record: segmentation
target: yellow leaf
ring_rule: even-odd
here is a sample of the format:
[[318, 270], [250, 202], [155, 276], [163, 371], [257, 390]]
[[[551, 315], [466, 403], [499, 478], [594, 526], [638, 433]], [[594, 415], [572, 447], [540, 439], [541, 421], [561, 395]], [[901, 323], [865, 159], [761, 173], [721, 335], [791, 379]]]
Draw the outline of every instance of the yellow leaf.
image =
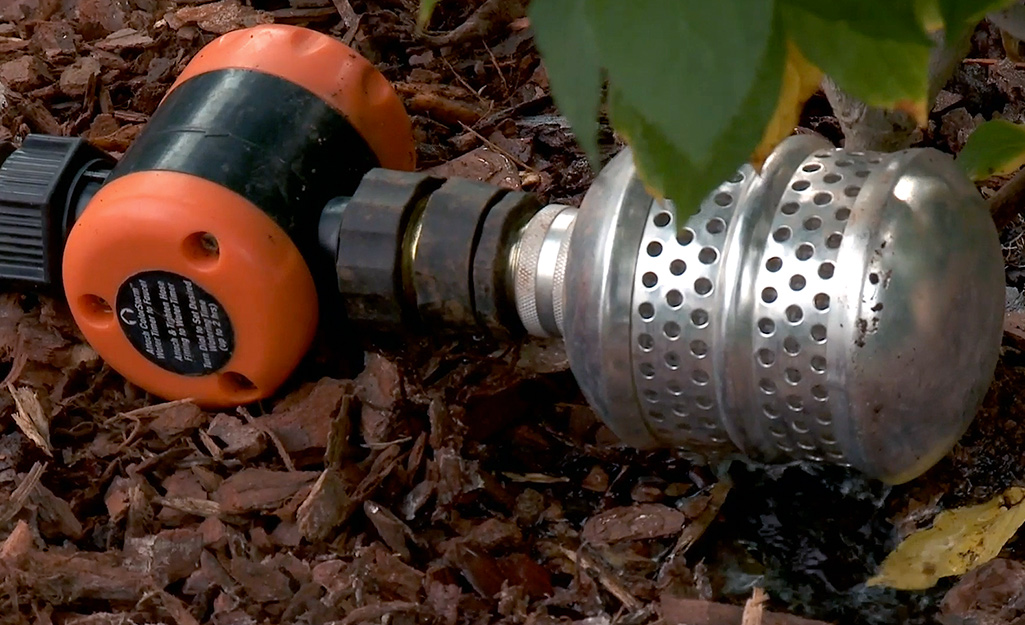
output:
[[932, 587], [943, 577], [963, 574], [995, 558], [1009, 539], [1015, 534], [1025, 520], [1025, 488], [1013, 487], [993, 499], [982, 504], [944, 511], [937, 515], [932, 527], [912, 533], [884, 560], [877, 575], [867, 581], [869, 586], [882, 585], [902, 590], [924, 590]]
[[896, 102], [894, 108], [907, 113], [911, 116], [919, 127], [925, 127], [928, 123], [928, 112], [925, 100], [918, 101], [912, 100], [901, 100]]
[[799, 122], [804, 103], [818, 90], [823, 73], [803, 56], [793, 42], [787, 40], [787, 55], [778, 103], [774, 113], [766, 128], [760, 143], [756, 148], [751, 158], [752, 165], [758, 170], [779, 143], [791, 134]]
[[925, 30], [931, 33], [938, 31], [944, 28], [944, 21], [937, 0], [915, 0], [915, 11], [919, 18], [919, 20]]

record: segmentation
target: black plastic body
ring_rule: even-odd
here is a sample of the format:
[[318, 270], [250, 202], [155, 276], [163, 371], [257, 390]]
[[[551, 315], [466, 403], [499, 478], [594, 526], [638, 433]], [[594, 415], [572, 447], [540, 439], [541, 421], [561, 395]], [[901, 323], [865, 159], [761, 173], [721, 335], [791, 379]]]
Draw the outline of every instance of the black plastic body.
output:
[[194, 76], [171, 92], [111, 174], [111, 180], [140, 171], [172, 171], [194, 175], [234, 191], [273, 218], [287, 232], [307, 258], [312, 268], [324, 264], [316, 238], [321, 210], [332, 197], [352, 194], [366, 171], [379, 165], [375, 154], [346, 117], [310, 91], [276, 76], [243, 69], [224, 69]]
[[322, 211], [318, 238], [325, 253], [334, 255], [338, 289], [349, 322], [380, 332], [483, 332], [499, 339], [523, 334], [512, 293], [511, 254], [527, 221], [543, 207], [536, 195], [465, 179], [440, 179], [421, 173], [401, 172], [378, 168], [368, 172], [353, 196], [336, 198]]
[[477, 322], [473, 275], [473, 267], [482, 225], [491, 207], [500, 200], [507, 190], [496, 186], [469, 179], [451, 178], [431, 194], [415, 226], [419, 231], [414, 249], [410, 250], [411, 262], [411, 275], [419, 316], [427, 326], [437, 328], [462, 328], [475, 326]]
[[348, 320], [360, 325], [372, 325], [381, 330], [396, 330], [417, 324], [415, 307], [406, 294], [412, 289], [404, 265], [405, 253], [410, 235], [408, 227], [413, 216], [420, 211], [425, 200], [442, 183], [441, 179], [420, 173], [375, 169], [368, 172], [352, 197], [335, 199], [324, 211], [322, 218], [326, 230], [335, 229], [335, 234], [320, 237], [327, 246], [327, 252], [333, 254], [338, 291]]
[[20, 282], [44, 289], [60, 285], [63, 250], [68, 233], [76, 218], [104, 181], [115, 163], [113, 158], [79, 138], [38, 135], [28, 135], [20, 148], [10, 153], [0, 166], [0, 279]]

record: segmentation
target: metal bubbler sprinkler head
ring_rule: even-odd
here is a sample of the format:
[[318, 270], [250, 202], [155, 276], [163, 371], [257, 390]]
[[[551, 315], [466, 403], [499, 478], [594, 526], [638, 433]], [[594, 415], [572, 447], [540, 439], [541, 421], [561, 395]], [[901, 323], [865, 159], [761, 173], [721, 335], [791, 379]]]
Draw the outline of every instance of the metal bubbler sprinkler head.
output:
[[849, 465], [874, 478], [898, 483], [918, 476], [945, 454], [967, 427], [994, 372], [1000, 342], [1004, 297], [1002, 256], [995, 228], [977, 191], [948, 156], [926, 148], [887, 154], [847, 152], [811, 136], [793, 136], [778, 147], [758, 175], [746, 165], [706, 197], [698, 213], [679, 224], [673, 206], [646, 193], [628, 149], [606, 164], [578, 208], [543, 204], [536, 196], [463, 179], [442, 179], [416, 172], [413, 127], [398, 96], [371, 63], [337, 40], [304, 28], [274, 24], [222, 34], [189, 62], [128, 152], [117, 160], [73, 138], [30, 136], [16, 152], [0, 147], [0, 279], [36, 288], [60, 288], [83, 335], [111, 367], [152, 394], [217, 409], [256, 401], [275, 394], [304, 357], [322, 317], [380, 330], [464, 331], [510, 337], [525, 333], [564, 339], [573, 375], [598, 415], [629, 445], [674, 447], [706, 461], [736, 456], [763, 463], [802, 461]]
[[706, 197], [697, 214], [678, 224], [673, 206], [648, 195], [627, 149], [600, 172], [579, 208], [540, 204], [528, 193], [502, 191], [473, 181], [435, 181], [424, 175], [372, 170], [353, 197], [334, 200], [321, 221], [321, 243], [336, 255], [339, 284], [351, 321], [375, 324], [412, 322], [429, 327], [475, 326], [564, 339], [572, 371], [593, 409], [624, 442], [641, 448], [674, 447], [703, 460], [737, 456], [761, 463], [803, 461], [850, 466], [885, 482], [900, 483], [920, 475], [950, 450], [972, 419], [993, 375], [1000, 345], [1004, 291], [1002, 258], [995, 228], [976, 189], [946, 155], [927, 148], [889, 154], [848, 152], [812, 136], [793, 136], [777, 148], [759, 174], [746, 165]]

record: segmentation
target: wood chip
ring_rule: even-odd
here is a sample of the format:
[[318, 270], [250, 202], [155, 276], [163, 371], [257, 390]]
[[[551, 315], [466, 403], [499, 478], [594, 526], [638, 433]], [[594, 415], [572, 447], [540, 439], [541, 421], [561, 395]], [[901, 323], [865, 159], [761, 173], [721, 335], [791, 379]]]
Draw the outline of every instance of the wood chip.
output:
[[[745, 608], [738, 606], [695, 599], [688, 599], [663, 596], [658, 604], [658, 613], [665, 625], [745, 625], [743, 620]], [[822, 621], [806, 619], [788, 614], [764, 611], [761, 616], [760, 625], [828, 625]]]
[[37, 486], [47, 465], [36, 462], [11, 494], [9, 499], [0, 506], [0, 524], [4, 524], [14, 518], [22, 509]]
[[581, 539], [588, 542], [605, 544], [630, 540], [642, 540], [673, 535], [679, 532], [688, 519], [682, 512], [661, 504], [639, 504], [631, 506], [614, 508], [589, 518], [584, 524], [581, 533]]
[[61, 538], [80, 539], [84, 534], [84, 529], [82, 524], [75, 515], [70, 505], [63, 499], [57, 496], [50, 490], [40, 483], [33, 490], [29, 500], [35, 506], [39, 530], [45, 537], [54, 539]]
[[16, 407], [13, 417], [18, 427], [22, 433], [45, 452], [49, 456], [53, 457], [53, 451], [49, 439], [49, 420], [46, 416], [35, 391], [27, 387], [17, 388], [8, 383], [7, 387], [14, 400]]
[[321, 473], [306, 499], [300, 506], [297, 512], [297, 521], [299, 530], [310, 542], [324, 541], [334, 529], [346, 521], [353, 512], [355, 504], [347, 493], [346, 486], [336, 471], [331, 468]]
[[26, 522], [22, 520], [18, 522], [14, 529], [5, 540], [0, 548], [0, 560], [17, 560], [31, 552], [34, 546], [34, 539], [31, 530]]
[[233, 475], [224, 481], [212, 497], [221, 507], [222, 512], [226, 514], [241, 514], [274, 510], [284, 504], [301, 489], [315, 481], [320, 475], [315, 472], [285, 472], [259, 468], [249, 468]]
[[292, 593], [287, 576], [276, 568], [262, 563], [254, 562], [245, 558], [232, 558], [229, 573], [236, 581], [244, 587], [247, 594], [255, 601], [263, 603], [283, 601], [291, 597]]
[[272, 18], [263, 11], [259, 11], [244, 5], [238, 0], [221, 0], [210, 4], [180, 8], [176, 12], [168, 14], [166, 18], [168, 25], [177, 30], [188, 24], [194, 24], [204, 30], [217, 34], [225, 34], [232, 31], [272, 22]]
[[109, 52], [123, 52], [129, 50], [137, 50], [147, 48], [154, 44], [154, 39], [149, 36], [134, 29], [128, 28], [112, 33], [103, 39], [94, 44], [95, 47]]

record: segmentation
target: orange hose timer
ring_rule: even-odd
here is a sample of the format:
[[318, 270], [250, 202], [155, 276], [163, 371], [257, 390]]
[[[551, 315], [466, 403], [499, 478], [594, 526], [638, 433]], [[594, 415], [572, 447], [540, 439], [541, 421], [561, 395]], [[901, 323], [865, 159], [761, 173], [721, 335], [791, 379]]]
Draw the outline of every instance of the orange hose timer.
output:
[[412, 170], [415, 152], [410, 120], [387, 80], [365, 59], [339, 41], [307, 29], [282, 25], [266, 25], [225, 34], [200, 51], [173, 85], [141, 134], [81, 209], [75, 208], [63, 253], [63, 285], [73, 315], [86, 338], [112, 367], [136, 384], [164, 398], [188, 397], [208, 407], [237, 405], [265, 397], [287, 379], [311, 344], [319, 317], [317, 283], [310, 267], [317, 265], [317, 223], [324, 205], [332, 198], [353, 193], [363, 175], [373, 167]]

